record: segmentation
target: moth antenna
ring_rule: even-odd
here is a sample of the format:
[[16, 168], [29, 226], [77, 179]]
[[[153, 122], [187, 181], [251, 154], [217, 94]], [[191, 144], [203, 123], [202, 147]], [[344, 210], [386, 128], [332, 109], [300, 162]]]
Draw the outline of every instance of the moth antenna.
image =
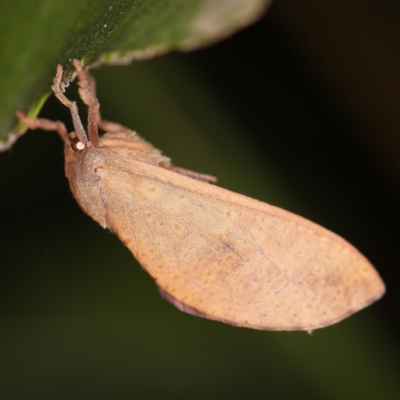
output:
[[61, 65], [58, 65], [56, 75], [53, 81], [54, 84], [51, 87], [55, 95], [59, 100], [63, 104], [70, 109], [70, 110], [75, 131], [80, 141], [84, 144], [88, 142], [87, 136], [79, 116], [78, 109], [76, 103], [69, 100], [62, 92], [60, 88], [62, 77], [63, 69]]
[[74, 58], [73, 64], [78, 75], [79, 94], [82, 100], [88, 107], [88, 133], [89, 139], [97, 148], [99, 139], [98, 134], [98, 122], [101, 120], [99, 108], [100, 106], [95, 94], [95, 83], [94, 78], [91, 77], [88, 72], [83, 70], [83, 63], [75, 59]]

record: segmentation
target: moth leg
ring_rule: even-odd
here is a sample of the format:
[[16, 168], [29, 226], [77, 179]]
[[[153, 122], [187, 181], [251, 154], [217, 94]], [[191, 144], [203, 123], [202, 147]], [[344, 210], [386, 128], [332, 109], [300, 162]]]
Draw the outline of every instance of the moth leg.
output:
[[45, 131], [57, 131], [62, 140], [65, 144], [70, 144], [70, 140], [68, 135], [68, 131], [63, 123], [59, 121], [53, 121], [42, 118], [32, 118], [28, 117], [23, 113], [17, 110], [16, 115], [21, 123], [26, 124], [29, 129], [33, 130], [37, 129], [41, 129]]
[[100, 119], [98, 122], [98, 127], [102, 130], [106, 132], [111, 133], [124, 132], [131, 131], [130, 129], [118, 123], [111, 122], [106, 120]]
[[167, 166], [162, 165], [164, 168], [169, 169], [173, 171], [192, 178], [195, 179], [208, 183], [215, 183], [217, 182], [217, 178], [211, 175], [203, 174], [172, 165], [165, 165]]
[[61, 65], [57, 65], [57, 72], [53, 82], [54, 83], [51, 87], [55, 95], [62, 104], [69, 108], [71, 113], [72, 119], [76, 134], [79, 140], [84, 146], [87, 142], [87, 136], [80, 119], [76, 103], [69, 100], [62, 92], [60, 88], [62, 77], [63, 69]]
[[130, 131], [130, 129], [120, 124], [105, 120], [103, 120], [101, 116], [99, 103], [96, 97], [96, 82], [89, 72], [83, 70], [82, 63], [74, 59], [73, 63], [78, 76], [78, 83], [80, 87], [79, 92], [80, 96], [85, 104], [89, 107], [88, 126], [88, 132], [90, 140], [93, 141], [92, 136], [98, 138], [98, 133], [97, 128], [99, 128], [103, 131], [111, 133]]
[[[83, 70], [82, 63], [74, 59], [73, 63], [78, 75], [79, 93], [84, 103], [89, 106], [89, 122], [88, 130], [90, 141], [91, 139], [91, 134], [92, 124], [95, 125], [103, 131], [110, 133], [130, 131], [130, 129], [120, 124], [105, 120], [103, 120], [101, 116], [99, 103], [96, 97], [96, 82], [89, 72]], [[96, 135], [98, 138], [97, 128], [96, 130]]]
[[97, 148], [99, 139], [98, 132], [98, 123], [101, 119], [100, 112], [99, 110], [100, 106], [95, 94], [95, 81], [88, 72], [83, 70], [83, 65], [79, 60], [73, 59], [73, 64], [78, 76], [79, 94], [82, 100], [88, 107], [88, 133], [89, 139]]

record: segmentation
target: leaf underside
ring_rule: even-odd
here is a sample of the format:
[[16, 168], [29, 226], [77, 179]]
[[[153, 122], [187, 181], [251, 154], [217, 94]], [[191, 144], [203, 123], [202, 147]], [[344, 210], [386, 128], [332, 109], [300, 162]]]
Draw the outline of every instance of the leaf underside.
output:
[[16, 122], [14, 115], [17, 110], [25, 111], [30, 117], [36, 117], [50, 94], [50, 87], [56, 66], [59, 62], [64, 66], [66, 75], [72, 68], [71, 61], [76, 58], [84, 61], [85, 65], [97, 66], [104, 64], [127, 64], [134, 60], [146, 59], [172, 51], [187, 51], [211, 44], [231, 34], [240, 28], [249, 24], [261, 16], [269, 4], [270, 0], [169, 0], [95, 0], [82, 2], [81, 0], [59, 1], [44, 0], [37, 2], [17, 2], [10, 0], [3, 0], [0, 16], [0, 46], [2, 50], [0, 66], [0, 150], [7, 150], [27, 128], [20, 125], [15, 126]]

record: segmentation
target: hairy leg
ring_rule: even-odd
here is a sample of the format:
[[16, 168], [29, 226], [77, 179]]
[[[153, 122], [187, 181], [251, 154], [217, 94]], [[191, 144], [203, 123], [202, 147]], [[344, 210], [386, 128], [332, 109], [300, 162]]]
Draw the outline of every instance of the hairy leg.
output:
[[75, 59], [73, 63], [78, 76], [79, 94], [82, 100], [88, 107], [88, 133], [89, 139], [94, 146], [98, 146], [98, 124], [101, 119], [99, 110], [100, 106], [95, 94], [95, 81], [88, 72], [83, 70], [83, 66], [81, 62]]
[[80, 119], [76, 103], [69, 100], [62, 92], [60, 88], [61, 81], [62, 77], [63, 69], [61, 65], [58, 65], [56, 75], [53, 81], [52, 89], [55, 95], [60, 101], [63, 104], [70, 109], [71, 114], [76, 134], [80, 142], [85, 146], [87, 142], [87, 136]]
[[65, 144], [70, 144], [70, 139], [68, 135], [68, 131], [63, 123], [59, 121], [53, 121], [41, 118], [32, 118], [28, 117], [18, 110], [16, 113], [17, 118], [23, 123], [27, 125], [29, 129], [41, 129], [47, 131], [56, 131], [59, 135]]
[[82, 63], [74, 59], [73, 63], [78, 75], [79, 93], [82, 100], [89, 107], [88, 120], [88, 132], [89, 138], [92, 142], [93, 140], [92, 136], [97, 138], [98, 136], [97, 127], [106, 132], [113, 133], [118, 132], [129, 131], [130, 129], [118, 123], [105, 120], [103, 120], [101, 116], [99, 103], [96, 97], [96, 84], [95, 80], [88, 71], [83, 71]]
[[215, 183], [217, 182], [217, 178], [211, 175], [208, 175], [189, 170], [179, 167], [173, 166], [175, 165], [171, 165], [167, 167], [166, 168], [179, 173], [183, 175], [185, 175], [194, 179], [200, 180], [207, 183]]

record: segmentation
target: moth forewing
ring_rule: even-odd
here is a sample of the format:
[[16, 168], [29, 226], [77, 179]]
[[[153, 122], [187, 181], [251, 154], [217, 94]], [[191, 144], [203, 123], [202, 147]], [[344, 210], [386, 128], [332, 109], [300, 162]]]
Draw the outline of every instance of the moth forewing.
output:
[[[374, 268], [356, 249], [339, 236], [303, 218], [286, 211], [252, 199], [137, 160], [126, 155], [121, 159], [104, 156], [98, 177], [100, 202], [104, 207], [108, 227], [115, 232], [162, 289], [178, 304], [203, 316], [237, 325], [276, 330], [313, 329], [331, 324], [370, 304], [382, 295], [384, 286]], [[98, 153], [101, 149], [89, 150]]]

